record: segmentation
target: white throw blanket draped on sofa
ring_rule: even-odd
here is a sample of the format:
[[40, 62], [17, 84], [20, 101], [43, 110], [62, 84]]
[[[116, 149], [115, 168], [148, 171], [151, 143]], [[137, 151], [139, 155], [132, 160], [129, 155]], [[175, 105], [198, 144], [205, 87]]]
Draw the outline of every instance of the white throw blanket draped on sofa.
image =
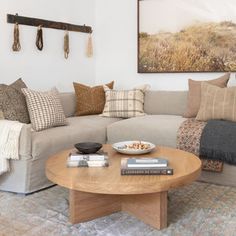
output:
[[23, 124], [17, 121], [1, 120], [0, 121], [0, 175], [9, 170], [9, 159], [14, 159], [18, 160], [19, 158], [19, 141], [21, 130], [23, 126]]

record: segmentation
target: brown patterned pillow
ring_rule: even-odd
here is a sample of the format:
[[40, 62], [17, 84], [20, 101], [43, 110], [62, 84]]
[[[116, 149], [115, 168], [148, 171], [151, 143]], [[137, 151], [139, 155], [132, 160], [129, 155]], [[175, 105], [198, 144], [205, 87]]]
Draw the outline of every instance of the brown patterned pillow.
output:
[[197, 115], [196, 119], [199, 120], [205, 121], [213, 119], [220, 119], [232, 121], [236, 122], [236, 87], [222, 88], [206, 83], [202, 83], [201, 88], [202, 93], [201, 98], [201, 103], [199, 111]]
[[57, 89], [55, 88], [47, 92], [38, 92], [25, 88], [21, 90], [24, 94], [26, 98], [28, 108], [31, 120], [32, 126], [32, 127], [35, 131], [39, 131], [53, 127], [66, 125], [67, 123], [61, 103]]
[[226, 73], [226, 74], [218, 78], [213, 80], [203, 81], [196, 81], [189, 79], [189, 89], [188, 96], [187, 107], [186, 111], [184, 115], [185, 118], [191, 118], [196, 117], [197, 114], [199, 110], [201, 101], [201, 86], [202, 82], [207, 82], [213, 85], [215, 85], [222, 88], [226, 87], [230, 77], [230, 73]]
[[[90, 87], [82, 84], [76, 83], [75, 82], [73, 83], [77, 99], [77, 103], [76, 116], [90, 115], [97, 114], [101, 114], [103, 111], [105, 103], [105, 93], [103, 87], [104, 86], [100, 86]], [[108, 87], [113, 90], [114, 80], [110, 83], [105, 85]]]
[[1, 84], [0, 87], [0, 109], [3, 113], [4, 117], [9, 120], [15, 120], [24, 123], [30, 123], [29, 115], [28, 112], [25, 98], [21, 90], [22, 88], [26, 88], [26, 86], [22, 79], [19, 79], [10, 85]]

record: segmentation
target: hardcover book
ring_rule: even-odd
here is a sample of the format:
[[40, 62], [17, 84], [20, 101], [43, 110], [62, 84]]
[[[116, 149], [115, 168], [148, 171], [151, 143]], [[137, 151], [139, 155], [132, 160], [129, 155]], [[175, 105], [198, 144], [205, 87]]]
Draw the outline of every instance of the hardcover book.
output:
[[121, 175], [173, 175], [174, 173], [173, 168], [166, 166], [168, 167], [128, 167], [128, 162], [129, 158], [123, 158], [121, 161]]
[[109, 166], [108, 157], [109, 156], [105, 153], [99, 154], [81, 154], [76, 152], [75, 154], [74, 152], [70, 154], [67, 160], [67, 167], [105, 167]]
[[127, 161], [127, 166], [130, 167], [139, 167], [137, 168], [144, 167], [167, 167], [168, 165], [168, 160], [161, 158], [129, 158]]

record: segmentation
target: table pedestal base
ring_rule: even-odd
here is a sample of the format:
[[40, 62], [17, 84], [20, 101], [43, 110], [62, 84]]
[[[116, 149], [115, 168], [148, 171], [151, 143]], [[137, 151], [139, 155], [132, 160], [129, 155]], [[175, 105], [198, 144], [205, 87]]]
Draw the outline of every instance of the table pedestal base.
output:
[[119, 195], [97, 194], [82, 192], [80, 191], [70, 190], [70, 196], [69, 200], [70, 204], [70, 222], [73, 224], [80, 223], [111, 214], [116, 212], [123, 211], [127, 212], [132, 215], [155, 228], [160, 229], [167, 227], [167, 192], [154, 193], [150, 194], [130, 195]]

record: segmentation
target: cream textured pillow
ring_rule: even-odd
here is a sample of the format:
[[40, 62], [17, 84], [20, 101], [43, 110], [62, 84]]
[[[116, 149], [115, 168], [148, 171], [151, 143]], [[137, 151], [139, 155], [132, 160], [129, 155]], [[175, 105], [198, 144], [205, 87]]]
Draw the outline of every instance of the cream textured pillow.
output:
[[26, 98], [27, 105], [30, 116], [32, 127], [35, 131], [39, 131], [52, 127], [66, 125], [66, 118], [60, 101], [59, 94], [56, 88], [54, 88], [50, 91], [46, 92], [38, 92], [30, 90], [30, 89], [25, 88], [21, 90], [24, 94]]
[[[189, 118], [196, 117], [197, 114], [199, 110], [201, 101], [201, 85], [203, 81], [197, 81], [189, 79], [188, 84], [189, 82], [189, 89], [188, 94], [187, 107], [184, 117]], [[215, 85], [222, 88], [226, 87], [230, 77], [230, 73], [226, 73], [226, 74], [216, 79], [212, 80], [204, 81], [214, 85]]]
[[133, 90], [123, 90], [119, 91], [110, 89], [106, 86], [104, 86], [106, 101], [102, 116], [109, 117], [114, 117], [127, 118], [139, 116], [143, 116], [145, 114], [144, 111], [144, 90], [146, 89], [141, 88], [137, 88]]
[[199, 111], [197, 115], [196, 119], [199, 120], [205, 121], [213, 119], [221, 119], [225, 120], [234, 121], [236, 122], [236, 87], [222, 88], [203, 82], [201, 86], [201, 103]]

